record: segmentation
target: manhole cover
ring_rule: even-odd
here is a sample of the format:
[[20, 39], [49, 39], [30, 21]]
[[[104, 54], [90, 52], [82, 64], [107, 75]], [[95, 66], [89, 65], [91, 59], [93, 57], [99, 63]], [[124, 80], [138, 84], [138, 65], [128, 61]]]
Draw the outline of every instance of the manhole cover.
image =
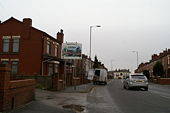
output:
[[71, 109], [75, 111], [81, 112], [85, 109], [83, 107], [85, 106], [79, 105], [71, 104], [69, 105], [63, 105], [63, 108], [67, 109]]

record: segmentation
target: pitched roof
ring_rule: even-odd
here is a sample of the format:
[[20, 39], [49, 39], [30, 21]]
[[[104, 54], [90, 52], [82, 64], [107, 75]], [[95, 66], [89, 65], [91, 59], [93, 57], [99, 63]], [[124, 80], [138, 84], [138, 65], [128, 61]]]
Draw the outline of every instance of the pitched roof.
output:
[[[34, 27], [30, 26], [30, 28], [34, 29], [42, 33], [47, 36], [53, 40], [57, 41], [58, 43], [57, 39], [53, 37], [45, 32]], [[10, 21], [15, 21], [21, 24], [23, 24], [23, 22], [16, 19], [17, 18], [12, 17], [10, 18], [0, 24], [4, 24]]]

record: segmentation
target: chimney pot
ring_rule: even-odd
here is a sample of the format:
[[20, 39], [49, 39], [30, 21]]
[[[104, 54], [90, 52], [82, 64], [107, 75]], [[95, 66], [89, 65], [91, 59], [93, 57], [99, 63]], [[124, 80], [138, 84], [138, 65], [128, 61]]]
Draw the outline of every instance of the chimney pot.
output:
[[63, 29], [62, 30], [61, 28], [60, 33], [63, 33]]

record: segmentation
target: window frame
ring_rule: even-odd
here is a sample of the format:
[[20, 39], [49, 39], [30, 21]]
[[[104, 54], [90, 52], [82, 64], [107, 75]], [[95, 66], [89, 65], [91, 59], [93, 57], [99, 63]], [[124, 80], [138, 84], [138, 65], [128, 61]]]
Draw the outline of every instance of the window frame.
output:
[[51, 42], [49, 41], [47, 41], [47, 54], [51, 54]]
[[[16, 53], [19, 52], [20, 46], [19, 48], [20, 44], [20, 36], [12, 36], [12, 52]], [[14, 49], [16, 44], [17, 48], [16, 46], [17, 49]], [[16, 43], [15, 40], [18, 40]]]
[[58, 48], [59, 47], [55, 46], [54, 55], [57, 56], [58, 56]]
[[1, 61], [1, 64], [9, 64], [9, 61]]
[[[18, 73], [18, 69], [19, 65], [18, 67], [19, 63], [18, 61], [11, 61], [11, 71], [12, 75], [16, 75]], [[17, 69], [15, 71], [12, 69]], [[17, 64], [12, 64], [15, 63]], [[16, 66], [15, 68], [13, 67]]]
[[59, 73], [59, 65], [57, 64], [55, 64], [55, 73]]
[[[3, 38], [2, 41], [2, 52], [6, 53], [10, 52], [10, 39], [8, 38]], [[7, 41], [9, 42], [4, 42]]]
[[[18, 38], [13, 38], [12, 47], [12, 52], [16, 53], [19, 52], [20, 39]], [[15, 42], [16, 41], [18, 42]]]
[[[54, 69], [53, 64], [49, 63], [48, 66], [48, 76], [50, 76], [54, 74]], [[52, 71], [50, 73], [50, 68]]]

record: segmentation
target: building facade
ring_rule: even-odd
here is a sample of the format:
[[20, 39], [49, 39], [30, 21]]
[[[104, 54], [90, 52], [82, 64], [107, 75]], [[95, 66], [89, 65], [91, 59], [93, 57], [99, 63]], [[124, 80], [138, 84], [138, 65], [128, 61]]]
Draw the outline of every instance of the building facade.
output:
[[[62, 87], [57, 89], [62, 89], [64, 85], [67, 86], [78, 84], [88, 83], [87, 82], [87, 78], [88, 70], [92, 68], [94, 64], [94, 61], [93, 61], [85, 55], [82, 55], [82, 59], [70, 60], [61, 58], [61, 50], [64, 39], [64, 35], [63, 30], [60, 30], [54, 38], [45, 32], [33, 27], [32, 24], [32, 20], [29, 18], [24, 18], [23, 21], [20, 21], [12, 17], [11, 18], [1, 23], [0, 21], [0, 63], [3, 64], [8, 64], [11, 66], [12, 74], [13, 76], [17, 75], [22, 76], [32, 76], [36, 75], [56, 77], [56, 80], [52, 80], [51, 84], [53, 84], [57, 81], [57, 87], [61, 86]], [[100, 67], [105, 68], [105, 67], [100, 61]], [[52, 75], [59, 75], [57, 76], [50, 76]]]
[[113, 77], [112, 78], [118, 79], [122, 79], [129, 74], [130, 74], [130, 70], [128, 69], [117, 69], [113, 71], [108, 72], [110, 73], [108, 74]]
[[32, 25], [32, 20], [29, 18], [24, 18], [22, 22], [12, 17], [11, 18], [1, 23], [0, 24], [0, 63], [5, 64], [9, 64], [11, 65], [12, 73], [13, 75], [17, 74], [18, 75], [51, 75], [55, 73], [59, 73], [61, 76], [64, 72], [64, 62], [61, 58], [61, 45], [63, 42], [64, 35], [62, 29], [61, 31], [57, 33], [57, 37], [55, 38], [46, 33], [45, 32], [35, 28]]
[[162, 63], [164, 71], [163, 77], [168, 78], [166, 77], [170, 77], [170, 49], [167, 49], [165, 50], [157, 55], [158, 54], [153, 54], [150, 61], [145, 63], [141, 63], [136, 71], [137, 72], [143, 72], [144, 70], [148, 70], [150, 72], [150, 76], [154, 76], [153, 73], [153, 68], [156, 63], [157, 61], [158, 63], [158, 61]]

